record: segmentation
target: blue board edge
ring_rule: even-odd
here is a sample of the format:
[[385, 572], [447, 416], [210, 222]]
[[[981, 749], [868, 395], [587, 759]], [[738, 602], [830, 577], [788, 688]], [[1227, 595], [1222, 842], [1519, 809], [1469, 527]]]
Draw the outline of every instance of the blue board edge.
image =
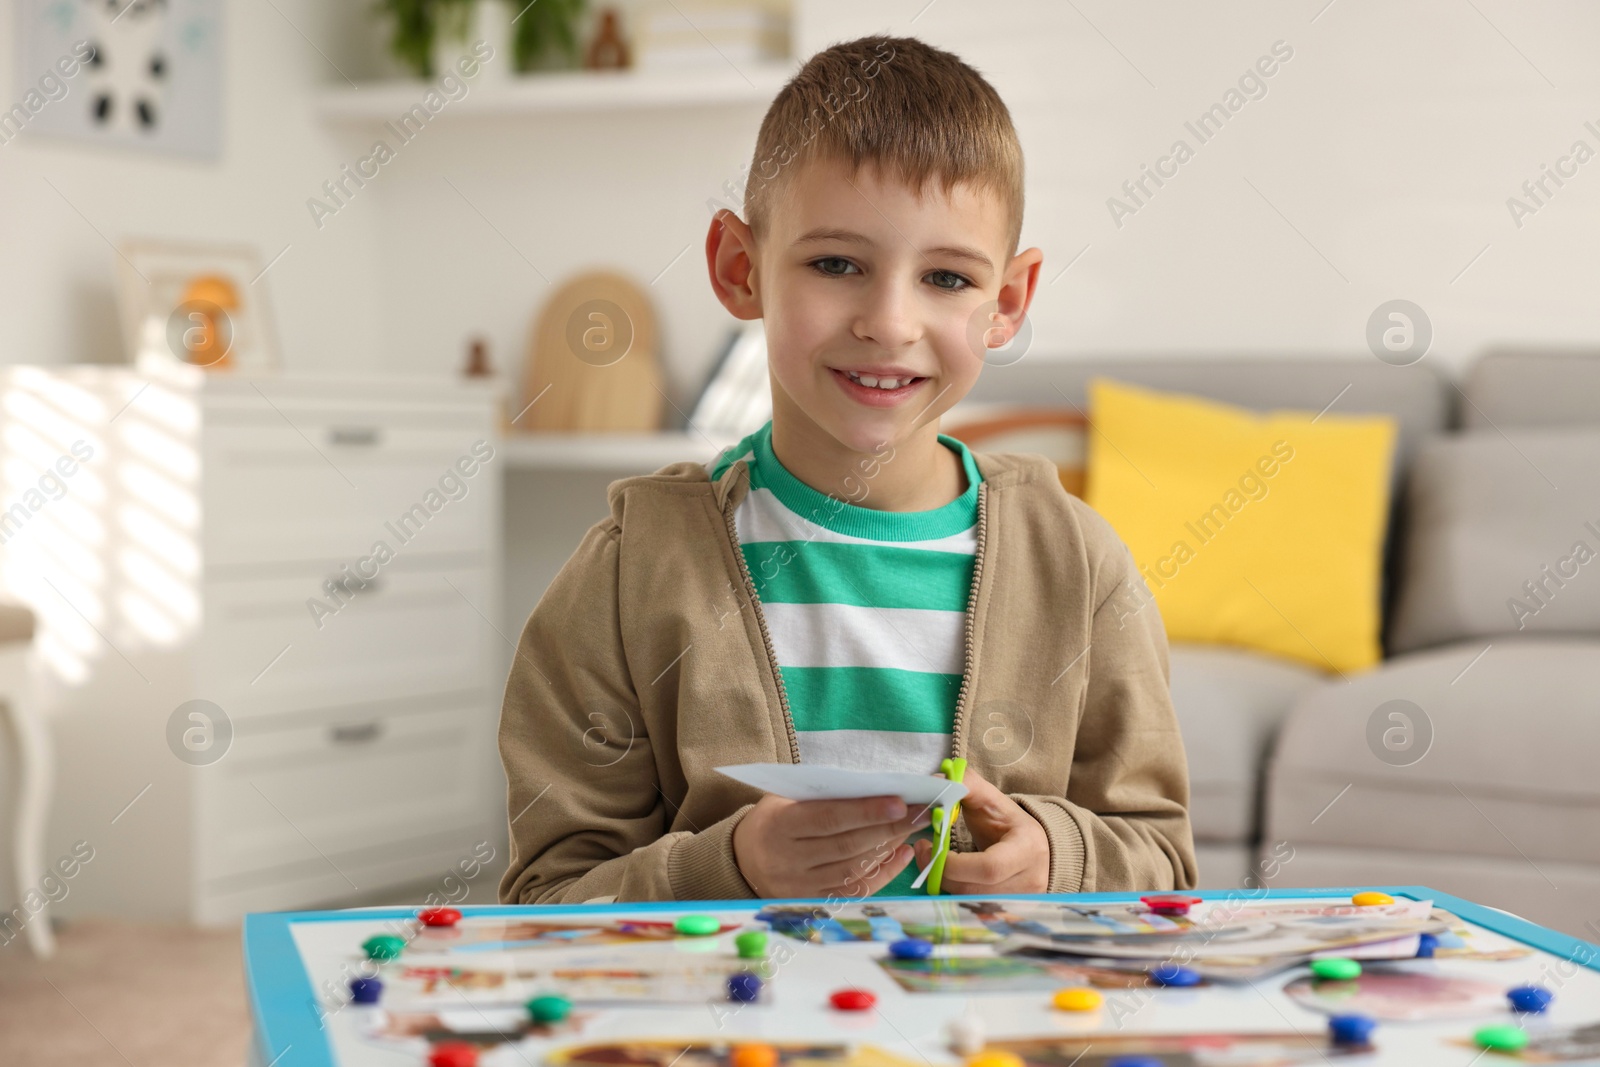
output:
[[[259, 913], [246, 915], [242, 929], [244, 970], [260, 1067], [334, 1067], [332, 1051], [318, 1011], [319, 999], [294, 943], [292, 924], [365, 919], [381, 922], [412, 919], [418, 907], [349, 909], [308, 912]], [[1203, 900], [1297, 899], [1349, 895], [1354, 891], [1372, 889], [1414, 900], [1427, 899], [1462, 919], [1555, 956], [1600, 972], [1600, 945], [1553, 931], [1511, 914], [1422, 886], [1380, 886], [1250, 890], [1242, 889], [1185, 891]], [[748, 899], [597, 904], [468, 906], [471, 916], [503, 916], [559, 913], [563, 915], [695, 909], [749, 908], [772, 904], [825, 904], [831, 901], [812, 898], [757, 900]], [[1067, 900], [1085, 903], [1109, 903], [1138, 900], [1140, 893], [1094, 893], [1090, 894], [999, 894], [941, 897], [947, 900], [1010, 900], [1044, 902]], [[871, 898], [874, 903], [929, 900], [927, 895]], [[833, 904], [859, 902], [833, 900]]]

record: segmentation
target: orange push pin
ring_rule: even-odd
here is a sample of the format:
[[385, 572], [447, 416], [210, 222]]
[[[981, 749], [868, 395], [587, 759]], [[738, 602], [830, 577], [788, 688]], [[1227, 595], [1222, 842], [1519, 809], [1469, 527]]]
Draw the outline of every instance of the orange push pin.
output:
[[757, 1043], [734, 1045], [730, 1057], [730, 1067], [776, 1067], [779, 1059], [777, 1051], [772, 1045]]

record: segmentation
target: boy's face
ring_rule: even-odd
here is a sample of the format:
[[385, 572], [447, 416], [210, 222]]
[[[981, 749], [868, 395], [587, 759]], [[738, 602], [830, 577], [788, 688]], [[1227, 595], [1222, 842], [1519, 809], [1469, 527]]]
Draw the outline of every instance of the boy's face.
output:
[[[969, 391], [981, 371], [985, 348], [1002, 347], [1020, 326], [1033, 291], [1042, 254], [1035, 248], [1009, 258], [1006, 245], [1010, 221], [998, 195], [960, 183], [947, 196], [931, 182], [923, 198], [869, 164], [852, 177], [845, 162], [825, 161], [805, 163], [773, 207], [768, 233], [758, 248], [745, 224], [727, 212], [721, 216], [733, 241], [714, 220], [707, 247], [713, 285], [727, 308], [741, 318], [764, 318], [775, 413], [805, 436], [818, 431], [854, 452], [872, 452], [883, 444], [904, 441], [915, 429], [931, 425]], [[901, 379], [902, 387], [886, 393], [850, 383], [844, 371]], [[907, 375], [922, 379], [905, 387]]]

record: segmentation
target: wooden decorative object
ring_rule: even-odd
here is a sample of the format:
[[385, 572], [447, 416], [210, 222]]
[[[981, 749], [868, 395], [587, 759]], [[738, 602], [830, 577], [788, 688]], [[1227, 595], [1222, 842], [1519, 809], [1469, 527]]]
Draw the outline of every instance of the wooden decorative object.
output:
[[575, 276], [564, 283], [537, 314], [521, 399], [513, 412], [513, 431], [617, 432], [654, 432], [661, 429], [664, 393], [658, 361], [656, 316], [644, 291], [630, 279], [614, 272], [596, 271]]
[[585, 59], [585, 67], [592, 70], [611, 69], [626, 69], [632, 66], [631, 49], [620, 28], [617, 8], [607, 7], [600, 11], [600, 25], [588, 48]]

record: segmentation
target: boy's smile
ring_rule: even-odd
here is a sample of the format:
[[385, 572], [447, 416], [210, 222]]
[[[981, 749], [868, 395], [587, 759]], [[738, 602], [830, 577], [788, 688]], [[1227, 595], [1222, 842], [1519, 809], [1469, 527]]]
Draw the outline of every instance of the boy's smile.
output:
[[[796, 161], [759, 245], [744, 222], [726, 211], [713, 221], [706, 245], [713, 285], [728, 310], [741, 318], [764, 318], [774, 405], [773, 451], [790, 472], [819, 491], [839, 493], [852, 502], [883, 510], [926, 510], [944, 505], [965, 490], [958, 458], [937, 441], [939, 417], [969, 392], [983, 366], [983, 353], [971, 345], [973, 318], [999, 303], [988, 346], [1002, 347], [1020, 326], [1033, 291], [1043, 254], [1036, 248], [1008, 257], [1004, 246], [1011, 226], [1002, 202], [992, 191], [960, 182], [946, 195], [935, 181], [922, 194], [868, 163], [852, 176], [842, 160]], [[877, 470], [864, 495], [857, 471]], [[894, 462], [882, 462], [891, 445]]]

